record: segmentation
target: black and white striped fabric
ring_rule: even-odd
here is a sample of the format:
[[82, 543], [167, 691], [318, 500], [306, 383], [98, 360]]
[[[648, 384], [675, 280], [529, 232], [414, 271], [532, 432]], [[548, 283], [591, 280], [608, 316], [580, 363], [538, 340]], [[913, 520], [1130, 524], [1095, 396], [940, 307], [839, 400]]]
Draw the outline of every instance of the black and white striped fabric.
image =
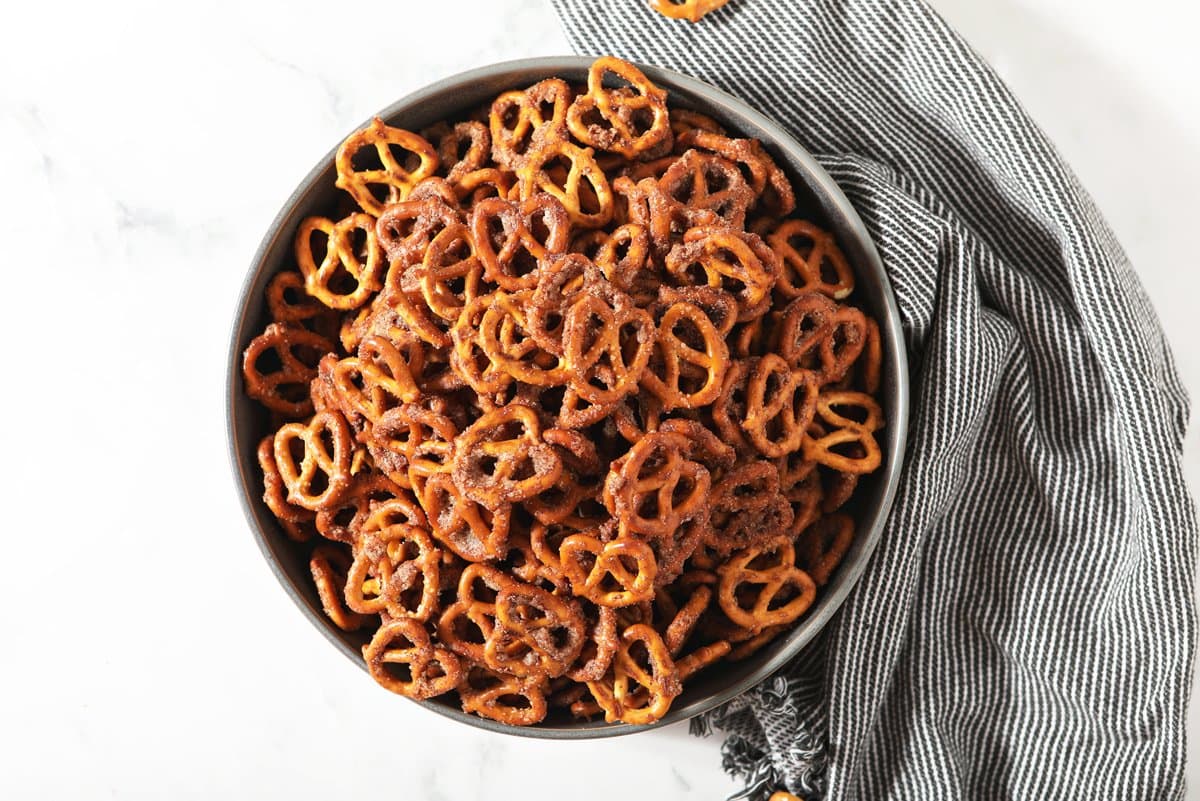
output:
[[1120, 245], [1067, 166], [992, 70], [921, 0], [735, 0], [695, 25], [660, 18], [641, 0], [553, 0], [575, 49], [677, 69], [728, 90], [779, 121], [820, 160], [856, 206], [878, 245], [900, 305], [915, 378], [910, 446], [898, 500], [866, 575], [817, 644], [781, 674], [698, 723], [726, 731], [725, 767], [748, 780], [747, 799], [784, 787], [810, 799], [1174, 799], [1183, 794], [1184, 730], [1196, 625], [1192, 602], [1198, 529], [1180, 467], [1188, 403], [1154, 313]]

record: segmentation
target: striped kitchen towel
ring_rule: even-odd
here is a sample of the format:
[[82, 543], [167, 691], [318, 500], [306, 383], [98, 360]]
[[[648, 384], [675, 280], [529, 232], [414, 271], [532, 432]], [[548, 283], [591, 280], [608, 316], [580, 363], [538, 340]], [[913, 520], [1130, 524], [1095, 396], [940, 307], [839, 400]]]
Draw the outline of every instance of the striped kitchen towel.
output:
[[1196, 623], [1192, 604], [1198, 528], [1180, 466], [1188, 403], [1155, 314], [1119, 243], [1072, 172], [994, 72], [922, 0], [735, 0], [695, 25], [660, 18], [641, 0], [553, 0], [575, 50], [586, 55], [607, 53], [688, 73], [737, 95], [784, 125], [827, 168], [857, 208], [877, 244], [900, 305], [913, 371], [913, 418], [900, 492], [882, 539], [860, 584], [814, 646], [776, 677], [698, 722], [696, 730], [723, 729], [726, 768], [748, 781], [747, 800], [784, 787], [808, 799], [1173, 799], [1183, 794], [1184, 732]]

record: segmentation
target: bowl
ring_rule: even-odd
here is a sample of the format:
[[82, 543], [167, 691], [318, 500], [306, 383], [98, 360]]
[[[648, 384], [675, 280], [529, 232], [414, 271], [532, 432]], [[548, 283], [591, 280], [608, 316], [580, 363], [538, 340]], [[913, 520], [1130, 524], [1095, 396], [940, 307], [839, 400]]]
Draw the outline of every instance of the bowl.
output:
[[[670, 106], [704, 112], [738, 135], [760, 139], [794, 183], [798, 212], [833, 232], [856, 273], [856, 298], [878, 321], [882, 336], [883, 365], [880, 398], [887, 424], [880, 442], [884, 460], [881, 468], [861, 481], [850, 510], [857, 523], [856, 538], [837, 571], [806, 615], [787, 633], [743, 662], [718, 664], [690, 680], [665, 717], [645, 727], [599, 721], [547, 721], [530, 727], [514, 727], [464, 713], [456, 704], [436, 698], [418, 703], [435, 712], [481, 729], [538, 738], [581, 739], [623, 735], [686, 720], [724, 703], [772, 675], [805, 647], [830, 620], [861, 576], [879, 538], [896, 490], [903, 456], [908, 415], [908, 376], [897, 305], [877, 252], [859, 216], [829, 175], [779, 125], [733, 96], [700, 81], [666, 69], [641, 66], [651, 81], [668, 90]], [[290, 264], [293, 236], [306, 216], [329, 213], [342, 193], [336, 188], [333, 149], [304, 178], [272, 222], [254, 256], [237, 303], [228, 357], [227, 424], [232, 467], [249, 526], [274, 574], [300, 610], [332, 644], [365, 670], [361, 649], [364, 637], [339, 631], [325, 616], [310, 576], [307, 560], [286, 536], [262, 500], [261, 477], [255, 455], [257, 442], [268, 432], [267, 414], [245, 395], [240, 367], [242, 351], [267, 323], [263, 292], [270, 277]], [[551, 57], [505, 62], [461, 73], [407, 96], [378, 114], [387, 124], [416, 130], [474, 107], [506, 90], [525, 87], [552, 76], [583, 84], [592, 59], [580, 57]]]

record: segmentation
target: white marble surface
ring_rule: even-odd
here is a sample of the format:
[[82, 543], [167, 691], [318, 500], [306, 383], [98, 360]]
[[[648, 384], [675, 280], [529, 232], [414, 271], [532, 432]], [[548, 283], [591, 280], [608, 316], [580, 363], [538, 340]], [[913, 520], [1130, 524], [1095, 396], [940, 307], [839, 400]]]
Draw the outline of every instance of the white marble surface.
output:
[[[0, 400], [3, 417], [4, 574], [0, 590], [0, 798], [244, 798], [721, 798], [734, 787], [720, 772], [715, 740], [691, 740], [683, 727], [612, 741], [553, 743], [479, 734], [380, 692], [296, 614], [251, 542], [228, 476], [222, 414], [225, 339], [236, 293], [259, 236], [296, 181], [331, 144], [365, 116], [429, 81], [485, 62], [567, 51], [546, 0], [395, 3], [344, 11], [316, 2], [170, 4], [119, 1], [26, 4], [5, 10], [6, 46], [0, 50], [0, 238], [7, 281], [0, 330], [9, 347]], [[1073, 163], [1128, 248], [1173, 340], [1181, 369], [1195, 396], [1200, 388], [1194, 235], [1200, 167], [1200, 70], [1189, 30], [1174, 0], [937, 0], [936, 4], [1001, 71]], [[1200, 447], [1194, 432], [1188, 439], [1189, 474], [1200, 477]], [[1188, 776], [1200, 782], [1195, 756]]]

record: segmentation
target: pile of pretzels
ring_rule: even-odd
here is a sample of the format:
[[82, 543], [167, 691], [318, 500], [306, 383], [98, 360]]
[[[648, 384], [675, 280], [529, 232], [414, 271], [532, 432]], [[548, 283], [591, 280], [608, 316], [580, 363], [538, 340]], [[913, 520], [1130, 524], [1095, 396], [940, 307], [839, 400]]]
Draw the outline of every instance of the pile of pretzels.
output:
[[855, 276], [831, 235], [798, 215], [791, 182], [757, 140], [736, 138], [702, 113], [667, 109], [667, 94], [631, 64], [606, 56], [592, 64], [585, 88], [553, 78], [503, 94], [468, 117], [413, 133], [376, 120], [344, 141], [336, 156], [337, 184], [346, 194], [345, 208], [304, 220], [295, 236], [295, 268], [276, 273], [265, 292], [270, 324], [244, 351], [244, 390], [268, 410], [271, 430], [258, 447], [266, 504], [309, 558], [317, 593], [334, 626], [363, 633], [368, 671], [385, 688], [417, 700], [452, 693], [465, 710], [509, 725], [534, 725], [550, 715], [646, 725], [663, 717], [689, 677], [718, 661], [746, 659], [803, 616], [852, 543], [856, 524], [843, 509], [861, 477], [879, 467], [881, 346], [876, 322], [850, 301]]

